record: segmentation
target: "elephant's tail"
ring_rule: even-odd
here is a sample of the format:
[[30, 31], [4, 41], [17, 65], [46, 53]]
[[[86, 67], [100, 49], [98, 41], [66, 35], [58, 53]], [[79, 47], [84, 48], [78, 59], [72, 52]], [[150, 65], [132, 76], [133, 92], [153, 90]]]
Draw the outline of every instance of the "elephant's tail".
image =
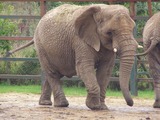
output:
[[13, 50], [9, 51], [6, 53], [6, 57], [8, 57], [12, 54], [18, 51], [31, 45], [34, 44], [34, 40], [32, 38], [32, 40], [22, 46], [19, 47]]
[[145, 52], [136, 54], [136, 56], [142, 56], [148, 54], [152, 49], [153, 51], [153, 49], [156, 45], [158, 42], [151, 42], [151, 44], [147, 50]]

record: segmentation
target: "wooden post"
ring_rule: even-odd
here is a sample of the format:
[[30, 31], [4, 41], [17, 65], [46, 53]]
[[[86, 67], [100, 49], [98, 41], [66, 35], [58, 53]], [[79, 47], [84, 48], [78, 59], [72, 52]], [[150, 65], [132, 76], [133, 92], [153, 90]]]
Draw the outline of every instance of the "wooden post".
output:
[[135, 7], [135, 3], [136, 2], [132, 1], [130, 3], [130, 9], [129, 7], [130, 11], [130, 15], [133, 20], [135, 19], [136, 13]]
[[152, 15], [152, 4], [151, 0], [148, 0], [147, 4], [148, 2], [148, 9], [149, 17], [153, 16]]
[[130, 90], [132, 95], [137, 96], [138, 96], [138, 92], [137, 83], [137, 59], [135, 56], [135, 61], [133, 65], [131, 74], [130, 79]]
[[41, 17], [45, 15], [46, 11], [46, 1], [44, 0], [40, 0], [40, 7]]

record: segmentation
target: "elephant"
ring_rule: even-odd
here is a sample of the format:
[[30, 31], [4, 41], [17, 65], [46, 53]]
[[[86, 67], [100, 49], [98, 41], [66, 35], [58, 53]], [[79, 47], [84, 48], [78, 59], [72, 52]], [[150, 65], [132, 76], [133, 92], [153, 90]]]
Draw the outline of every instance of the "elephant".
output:
[[154, 84], [155, 100], [155, 101], [153, 105], [154, 108], [160, 108], [160, 12], [159, 12], [155, 14], [146, 22], [143, 32], [143, 39], [144, 53], [138, 54], [139, 55], [146, 55], [149, 64], [149, 68], [152, 78], [153, 76]]
[[54, 107], [67, 107], [69, 104], [63, 91], [60, 79], [64, 76], [71, 77], [77, 75], [84, 83], [87, 91], [86, 106], [92, 110], [107, 110], [108, 108], [105, 102], [105, 96], [107, 87], [109, 83], [112, 70], [116, 56], [117, 54], [120, 59], [120, 75], [119, 79], [122, 92], [126, 102], [128, 106], [133, 106], [133, 101], [129, 91], [129, 80], [132, 67], [134, 62], [136, 51], [138, 44], [133, 36], [133, 31], [135, 23], [131, 18], [128, 9], [122, 5], [117, 5], [95, 4], [83, 6], [73, 5], [69, 4], [65, 4], [58, 7], [47, 12], [41, 19], [38, 24], [32, 41], [29, 42], [25, 47], [34, 43], [35, 47], [40, 63], [45, 74], [45, 79], [43, 84], [41, 96], [39, 102], [40, 105], [52, 105], [51, 97], [51, 93], [53, 92], [54, 100]]

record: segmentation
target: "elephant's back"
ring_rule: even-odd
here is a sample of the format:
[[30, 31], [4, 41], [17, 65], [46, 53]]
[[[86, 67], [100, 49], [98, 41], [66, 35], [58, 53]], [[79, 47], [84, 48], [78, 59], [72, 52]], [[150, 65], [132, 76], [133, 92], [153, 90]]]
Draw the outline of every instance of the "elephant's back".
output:
[[[159, 35], [160, 31], [160, 12], [159, 12], [155, 14], [146, 22], [143, 32], [143, 39], [144, 45], [147, 45], [151, 43], [147, 43], [150, 42], [151, 39], [155, 39], [159, 38], [160, 40], [160, 33]], [[157, 38], [154, 38], [155, 37]]]
[[65, 4], [51, 10], [43, 17], [42, 18], [39, 23], [36, 30], [37, 34], [39, 38], [39, 40], [46, 48], [47, 49], [60, 48], [58, 49], [63, 48], [63, 50], [67, 49], [65, 46], [71, 47], [71, 40], [73, 39], [74, 35], [74, 26], [72, 20], [73, 22], [73, 13], [77, 8], [78, 10], [78, 6], [66, 4]]
[[148, 33], [151, 32], [155, 29], [160, 26], [160, 12], [159, 12], [155, 14], [146, 22], [144, 29], [143, 34], [146, 34], [148, 30]]
[[38, 35], [41, 36], [41, 42], [45, 44], [51, 42], [55, 42], [55, 45], [58, 42], [64, 42], [64, 40], [68, 41], [72, 39], [73, 39], [74, 31], [75, 33], [74, 26], [74, 21], [75, 17], [74, 12], [78, 10], [79, 8], [79, 6], [73, 5], [65, 4], [53, 9], [46, 13], [46, 14], [40, 21], [37, 27]]
[[70, 22], [73, 18], [74, 15], [73, 15], [75, 11], [76, 11], [80, 8], [82, 7], [80, 6], [67, 4], [63, 4], [65, 5], [62, 5], [58, 7], [47, 12], [46, 15], [41, 19], [43, 20], [47, 19], [48, 21], [49, 19], [54, 21], [54, 22], [58, 24], [58, 23], [65, 22], [69, 21]]

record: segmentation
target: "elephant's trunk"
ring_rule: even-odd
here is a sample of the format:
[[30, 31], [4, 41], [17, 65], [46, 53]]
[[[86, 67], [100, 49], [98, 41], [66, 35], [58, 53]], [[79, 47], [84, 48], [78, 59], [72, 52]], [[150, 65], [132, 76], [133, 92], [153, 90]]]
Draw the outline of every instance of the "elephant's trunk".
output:
[[[127, 105], [132, 106], [133, 106], [133, 101], [130, 94], [129, 89], [129, 83], [130, 75], [134, 61], [135, 57], [135, 54], [137, 46], [136, 42], [133, 38], [132, 40], [124, 40], [119, 44], [123, 44], [119, 46], [120, 48], [120, 75], [119, 77], [120, 85], [123, 95], [127, 103]], [[124, 42], [126, 43], [123, 43]]]
[[125, 57], [121, 57], [120, 60], [120, 74], [119, 78], [121, 90], [125, 99], [127, 103], [127, 105], [132, 106], [133, 106], [133, 101], [130, 94], [129, 89], [129, 83], [130, 75], [133, 63], [134, 63], [134, 57], [132, 56], [123, 56]]

